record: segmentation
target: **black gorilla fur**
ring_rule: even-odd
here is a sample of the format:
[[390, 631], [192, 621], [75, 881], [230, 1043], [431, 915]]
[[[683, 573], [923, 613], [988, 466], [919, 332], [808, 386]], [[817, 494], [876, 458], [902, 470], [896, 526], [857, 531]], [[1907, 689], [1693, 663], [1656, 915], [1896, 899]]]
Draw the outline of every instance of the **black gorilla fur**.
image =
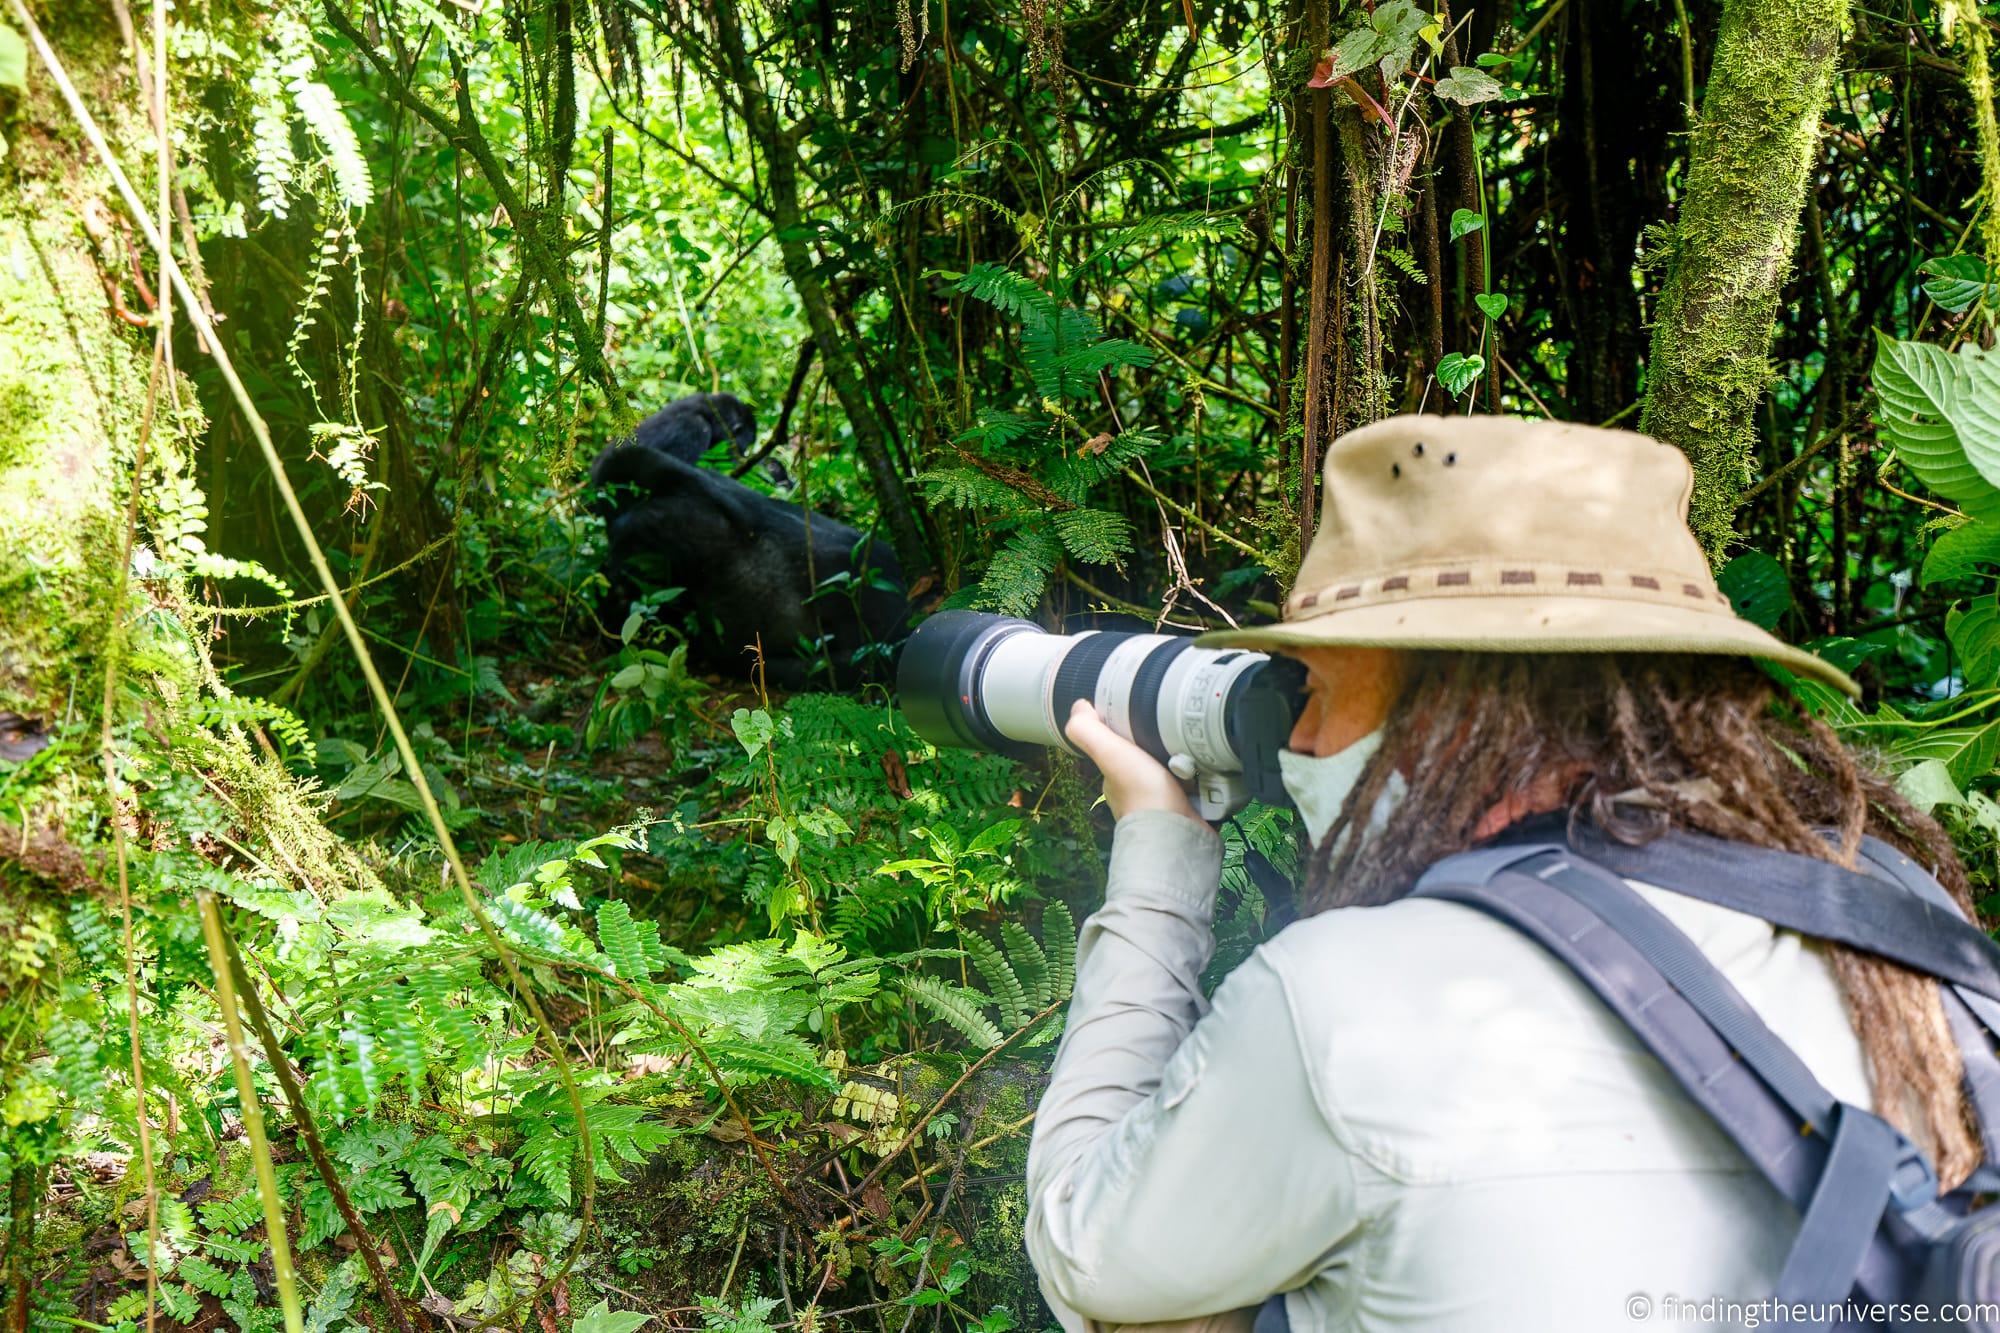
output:
[[[679, 398], [639, 422], [632, 438], [635, 443], [693, 464], [699, 464], [714, 445], [727, 442], [730, 454], [740, 461], [755, 448], [757, 427], [753, 410], [739, 398], [729, 393], [698, 393]], [[775, 459], [763, 460], [762, 471], [778, 486], [789, 486], [789, 476]]]
[[747, 646], [761, 640], [769, 682], [785, 689], [803, 688], [818, 669], [830, 669], [832, 685], [846, 686], [881, 672], [881, 657], [857, 652], [904, 637], [908, 602], [900, 566], [889, 546], [835, 520], [768, 496], [646, 443], [644, 435], [600, 453], [590, 472], [599, 493], [592, 508], [607, 518], [607, 618], [621, 620], [631, 599], [647, 587], [682, 587], [681, 605], [695, 613], [689, 658], [704, 668], [745, 675], [751, 666]]

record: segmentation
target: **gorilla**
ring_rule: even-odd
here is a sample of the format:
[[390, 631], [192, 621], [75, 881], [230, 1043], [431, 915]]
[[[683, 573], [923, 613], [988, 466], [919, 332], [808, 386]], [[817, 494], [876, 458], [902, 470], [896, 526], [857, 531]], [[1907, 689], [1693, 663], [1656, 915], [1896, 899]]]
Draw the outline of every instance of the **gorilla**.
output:
[[[741, 461], [756, 447], [756, 422], [753, 410], [738, 397], [728, 393], [698, 393], [679, 398], [639, 422], [632, 438], [637, 444], [671, 456], [689, 464], [700, 464], [713, 445], [727, 442], [732, 456]], [[776, 460], [768, 458], [761, 465], [775, 485], [789, 486], [789, 476]]]
[[609, 552], [604, 572], [611, 586], [604, 606], [621, 619], [631, 599], [648, 588], [680, 587], [695, 626], [689, 638], [689, 660], [707, 669], [744, 676], [751, 669], [747, 646], [761, 640], [769, 683], [790, 690], [802, 689], [821, 671], [837, 689], [882, 675], [888, 666], [881, 648], [905, 637], [908, 606], [902, 571], [890, 547], [847, 525], [772, 497], [643, 442], [644, 435], [601, 452], [589, 475], [597, 494], [591, 508], [606, 519]]

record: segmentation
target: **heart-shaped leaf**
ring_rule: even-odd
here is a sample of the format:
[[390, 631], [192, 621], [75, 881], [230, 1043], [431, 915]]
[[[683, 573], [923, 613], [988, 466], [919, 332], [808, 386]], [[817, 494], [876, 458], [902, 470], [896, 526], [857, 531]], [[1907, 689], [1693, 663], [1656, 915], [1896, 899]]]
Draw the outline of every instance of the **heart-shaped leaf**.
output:
[[1483, 215], [1473, 210], [1459, 208], [1452, 214], [1449, 225], [1449, 238], [1453, 241], [1480, 230], [1486, 224]]
[[1508, 307], [1509, 297], [1504, 293], [1488, 292], [1475, 295], [1473, 299], [1476, 306], [1491, 320], [1499, 320], [1505, 313]]
[[1453, 67], [1450, 74], [1435, 83], [1433, 91], [1440, 98], [1464, 106], [1474, 105], [1504, 97], [1504, 89], [1496, 79], [1482, 69], [1460, 65]]
[[1436, 368], [1436, 378], [1452, 395], [1457, 396], [1478, 379], [1485, 369], [1484, 357], [1476, 354], [1451, 353], [1443, 357]]

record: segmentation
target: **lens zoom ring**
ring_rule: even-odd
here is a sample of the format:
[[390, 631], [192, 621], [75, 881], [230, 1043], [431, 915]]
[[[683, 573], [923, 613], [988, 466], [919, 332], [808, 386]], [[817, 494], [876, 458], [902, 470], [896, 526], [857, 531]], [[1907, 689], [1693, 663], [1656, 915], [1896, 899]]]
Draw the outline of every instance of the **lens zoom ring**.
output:
[[1156, 647], [1141, 663], [1134, 677], [1128, 706], [1133, 734], [1131, 739], [1145, 751], [1164, 762], [1168, 758], [1159, 727], [1159, 690], [1173, 661], [1183, 652], [1193, 646], [1193, 638], [1182, 637]]
[[1082, 637], [1057, 665], [1051, 686], [1051, 714], [1059, 734], [1066, 726], [1069, 713], [1076, 699], [1094, 699], [1098, 677], [1105, 662], [1130, 636], [1122, 633], [1101, 632]]

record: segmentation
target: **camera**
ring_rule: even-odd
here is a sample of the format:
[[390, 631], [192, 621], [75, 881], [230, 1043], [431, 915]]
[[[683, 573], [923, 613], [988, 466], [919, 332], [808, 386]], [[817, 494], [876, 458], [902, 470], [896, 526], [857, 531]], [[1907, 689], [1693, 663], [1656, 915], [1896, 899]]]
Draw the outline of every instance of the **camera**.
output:
[[1304, 669], [1294, 661], [1247, 650], [1198, 648], [1191, 637], [1106, 631], [1056, 635], [1025, 619], [965, 610], [947, 610], [922, 622], [903, 645], [898, 674], [899, 701], [914, 730], [933, 744], [1027, 757], [1038, 747], [1058, 746], [1076, 752], [1062, 733], [1076, 699], [1089, 699], [1108, 726], [1167, 765], [1176, 776], [1191, 783], [1193, 804], [1204, 820], [1221, 820], [1253, 800], [1287, 805], [1277, 758], [1286, 743], [1301, 701]]

